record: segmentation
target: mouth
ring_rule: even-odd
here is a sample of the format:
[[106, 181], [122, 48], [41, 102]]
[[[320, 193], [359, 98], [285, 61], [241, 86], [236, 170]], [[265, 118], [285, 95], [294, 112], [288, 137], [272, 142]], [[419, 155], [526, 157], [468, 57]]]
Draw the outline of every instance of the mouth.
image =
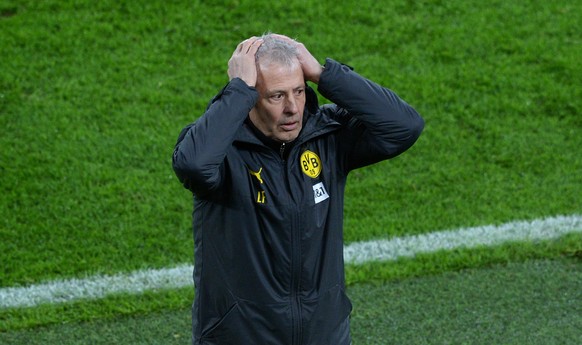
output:
[[284, 123], [279, 126], [285, 131], [287, 131], [287, 132], [296, 130], [299, 126], [299, 122], [297, 121], [294, 122]]

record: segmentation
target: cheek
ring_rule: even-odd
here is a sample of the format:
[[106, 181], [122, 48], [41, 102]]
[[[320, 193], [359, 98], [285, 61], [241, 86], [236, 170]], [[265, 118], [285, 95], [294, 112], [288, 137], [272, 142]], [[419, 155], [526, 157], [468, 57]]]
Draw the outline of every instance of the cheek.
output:
[[267, 123], [271, 123], [276, 121], [278, 117], [277, 115], [279, 112], [278, 107], [275, 105], [268, 103], [264, 102], [266, 103], [261, 104], [260, 111], [260, 115], [263, 122]]
[[267, 110], [268, 117], [269, 121], [273, 123], [274, 126], [282, 119], [283, 115], [283, 107], [278, 105], [271, 105]]

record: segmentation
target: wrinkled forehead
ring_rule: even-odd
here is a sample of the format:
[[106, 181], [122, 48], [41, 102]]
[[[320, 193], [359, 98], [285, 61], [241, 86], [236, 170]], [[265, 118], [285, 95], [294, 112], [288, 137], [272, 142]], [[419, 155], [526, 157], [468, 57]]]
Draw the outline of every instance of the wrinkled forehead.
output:
[[268, 63], [259, 65], [258, 70], [257, 88], [264, 91], [282, 91], [295, 89], [304, 86], [305, 82], [301, 66], [298, 60], [296, 59], [296, 63], [290, 65], [275, 63]]

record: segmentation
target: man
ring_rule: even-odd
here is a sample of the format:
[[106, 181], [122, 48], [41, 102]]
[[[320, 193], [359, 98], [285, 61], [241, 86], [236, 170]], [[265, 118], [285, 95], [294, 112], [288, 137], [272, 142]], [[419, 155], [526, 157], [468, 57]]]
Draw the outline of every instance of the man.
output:
[[[270, 34], [247, 39], [239, 44], [228, 63], [229, 82], [211, 102], [203, 116], [181, 132], [173, 156], [173, 167], [179, 179], [195, 195], [193, 220], [195, 249], [194, 281], [196, 292], [193, 308], [193, 340], [195, 344], [350, 345], [349, 317], [352, 307], [345, 293], [343, 250], [343, 191], [349, 171], [398, 155], [414, 144], [425, 124], [416, 111], [392, 92], [360, 76], [348, 67], [330, 59], [322, 67], [302, 44], [282, 35]], [[317, 84], [320, 94], [335, 103], [319, 107], [315, 92], [307, 85], [307, 81]]]

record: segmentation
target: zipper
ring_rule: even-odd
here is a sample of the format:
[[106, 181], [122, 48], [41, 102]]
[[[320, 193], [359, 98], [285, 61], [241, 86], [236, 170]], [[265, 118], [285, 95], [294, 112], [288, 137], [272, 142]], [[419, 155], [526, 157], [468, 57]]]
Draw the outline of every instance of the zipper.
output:
[[291, 289], [291, 305], [293, 321], [293, 340], [292, 344], [301, 344], [302, 338], [302, 322], [301, 303], [299, 291], [300, 291], [301, 259], [300, 230], [298, 226], [298, 221], [299, 215], [294, 213], [292, 223], [292, 261], [291, 266], [292, 270]]
[[289, 202], [288, 204], [289, 212], [292, 216], [290, 220], [291, 225], [290, 229], [291, 233], [291, 279], [290, 288], [292, 327], [292, 340], [291, 344], [296, 345], [300, 345], [302, 341], [302, 323], [301, 298], [299, 293], [301, 285], [301, 242], [300, 213], [296, 205], [294, 206], [291, 188], [289, 178], [289, 174], [287, 161], [284, 157], [286, 144], [282, 142], [279, 152], [285, 176], [284, 180], [287, 185], [287, 190], [289, 194]]

